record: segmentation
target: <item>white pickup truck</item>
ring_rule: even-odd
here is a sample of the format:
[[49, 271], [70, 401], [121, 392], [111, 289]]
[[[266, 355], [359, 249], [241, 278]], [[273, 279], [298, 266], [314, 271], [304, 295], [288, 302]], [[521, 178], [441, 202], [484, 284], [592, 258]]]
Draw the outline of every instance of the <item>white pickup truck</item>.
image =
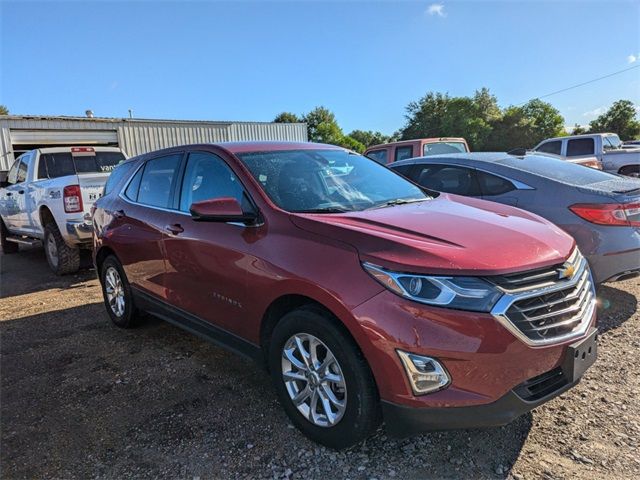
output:
[[20, 244], [32, 244], [43, 242], [48, 263], [55, 273], [61, 275], [77, 271], [80, 265], [80, 249], [92, 247], [91, 206], [102, 195], [105, 184], [113, 168], [126, 158], [121, 149], [113, 147], [57, 147], [32, 150], [20, 156], [14, 163], [8, 173], [7, 180], [0, 184], [0, 240], [4, 254], [17, 252]]
[[599, 161], [603, 170], [612, 173], [636, 177], [640, 177], [640, 148], [623, 148], [623, 144], [617, 134], [611, 133], [599, 133], [552, 138], [544, 140], [535, 147], [533, 151], [557, 155], [567, 160], [577, 160], [581, 158], [594, 158]]

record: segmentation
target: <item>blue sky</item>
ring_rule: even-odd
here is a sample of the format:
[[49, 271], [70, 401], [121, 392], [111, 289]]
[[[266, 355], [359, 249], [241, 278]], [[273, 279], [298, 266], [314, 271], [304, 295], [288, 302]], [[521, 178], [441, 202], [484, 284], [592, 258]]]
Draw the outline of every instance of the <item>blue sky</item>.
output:
[[[270, 121], [279, 111], [306, 112], [321, 104], [333, 110], [344, 130], [371, 129], [390, 133], [403, 126], [405, 106], [431, 90], [466, 96], [483, 86], [489, 87], [503, 107], [640, 64], [640, 1], [500, 1], [287, 1], [234, 2], [148, 1], [41, 2], [0, 0], [0, 69], [0, 101], [16, 114], [81, 115], [89, 108], [98, 116], [127, 116], [129, 107], [139, 118], [162, 118]], [[564, 114], [567, 124], [586, 124], [618, 98], [628, 98], [640, 105], [640, 67], [613, 77], [546, 98]]]

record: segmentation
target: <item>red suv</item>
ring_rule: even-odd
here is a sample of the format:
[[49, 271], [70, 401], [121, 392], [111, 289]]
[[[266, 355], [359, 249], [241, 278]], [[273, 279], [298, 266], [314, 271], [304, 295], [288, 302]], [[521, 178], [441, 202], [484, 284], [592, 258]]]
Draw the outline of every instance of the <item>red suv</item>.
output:
[[114, 170], [94, 211], [94, 259], [110, 317], [118, 327], [133, 327], [139, 311], [147, 311], [187, 330], [268, 365], [280, 402], [295, 425], [313, 440], [334, 448], [343, 448], [364, 439], [384, 421], [390, 434], [408, 435], [432, 429], [502, 425], [575, 385], [596, 356], [595, 295], [589, 267], [569, 236], [541, 217], [512, 207], [454, 195], [426, 191], [370, 159], [338, 147], [307, 143], [228, 143], [185, 146], [147, 154], [123, 163]]

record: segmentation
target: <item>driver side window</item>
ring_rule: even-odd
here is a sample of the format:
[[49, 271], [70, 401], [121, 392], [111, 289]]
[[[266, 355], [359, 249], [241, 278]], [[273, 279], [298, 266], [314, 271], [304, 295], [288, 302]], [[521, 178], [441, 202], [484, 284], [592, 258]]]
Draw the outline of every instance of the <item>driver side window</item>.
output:
[[212, 199], [228, 197], [235, 198], [241, 205], [244, 212], [251, 209], [242, 185], [236, 176], [222, 159], [215, 154], [204, 152], [194, 152], [189, 154], [182, 184], [179, 207], [181, 211], [188, 212], [192, 203]]

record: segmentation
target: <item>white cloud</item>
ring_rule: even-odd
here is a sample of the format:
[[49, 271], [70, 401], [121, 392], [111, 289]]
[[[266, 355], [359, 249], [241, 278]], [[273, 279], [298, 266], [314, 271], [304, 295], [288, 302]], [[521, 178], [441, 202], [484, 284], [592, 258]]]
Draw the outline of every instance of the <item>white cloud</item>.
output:
[[446, 15], [444, 8], [445, 8], [444, 4], [440, 3], [435, 3], [428, 6], [426, 13], [427, 13], [432, 16], [436, 15], [440, 17], [445, 17]]
[[639, 60], [638, 56], [632, 54], [627, 57], [627, 61], [629, 64], [634, 63]]
[[606, 107], [599, 107], [595, 109], [590, 111], [588, 111], [583, 113], [583, 116], [588, 117], [596, 117], [602, 114], [606, 111]]

